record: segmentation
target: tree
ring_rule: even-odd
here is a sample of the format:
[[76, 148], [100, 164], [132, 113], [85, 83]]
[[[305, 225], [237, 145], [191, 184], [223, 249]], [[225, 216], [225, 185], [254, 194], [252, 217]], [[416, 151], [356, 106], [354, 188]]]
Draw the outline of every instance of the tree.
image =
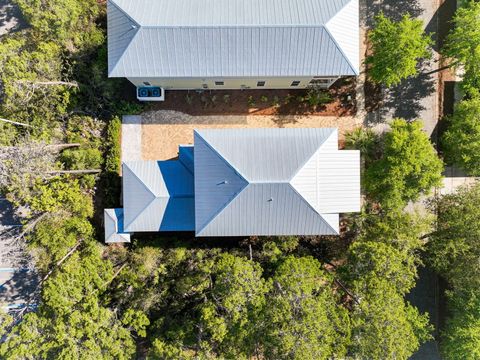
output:
[[228, 254], [220, 254], [213, 268], [211, 290], [205, 302], [199, 306], [200, 316], [200, 332], [198, 336], [204, 339], [209, 338], [216, 352], [226, 358], [249, 358], [259, 351], [258, 341], [260, 334], [255, 319], [259, 317], [260, 310], [265, 306], [265, 294], [267, 290], [267, 285], [261, 276], [262, 272], [260, 265], [250, 260]]
[[111, 262], [101, 258], [101, 247], [91, 239], [85, 242], [80, 251], [76, 252], [65, 261], [44, 284], [42, 291], [42, 300], [36, 312], [28, 313], [6, 336], [5, 340], [0, 346], [0, 358], [5, 359], [32, 358], [48, 359], [53, 358], [76, 359], [129, 359], [135, 354], [135, 345], [132, 335], [133, 330], [141, 334], [147, 324], [146, 319], [134, 311], [128, 311], [119, 318], [118, 314], [104, 305], [101, 296], [115, 274]]
[[404, 253], [418, 266], [421, 262], [421, 258], [420, 253], [425, 249], [425, 236], [431, 232], [433, 227], [434, 216], [425, 211], [421, 213], [416, 211], [410, 212], [406, 212], [396, 209], [385, 212], [363, 212], [357, 217], [355, 225], [359, 233], [357, 237], [357, 241], [368, 242], [377, 242], [389, 245]]
[[436, 230], [430, 235], [427, 248], [430, 264], [443, 276], [447, 279], [454, 289], [460, 290], [476, 289], [480, 288], [480, 246], [480, 184], [476, 184], [471, 187], [462, 187], [455, 193], [442, 196], [432, 201], [431, 205], [437, 212], [438, 216]]
[[57, 262], [65, 256], [71, 248], [73, 248], [77, 243], [93, 237], [94, 233], [93, 227], [87, 219], [76, 216], [70, 216], [64, 212], [59, 214], [50, 214], [39, 222], [36, 226], [35, 231], [30, 234], [27, 238], [30, 250], [34, 257], [37, 270], [46, 272], [53, 263]]
[[463, 100], [457, 103], [453, 115], [446, 118], [448, 127], [442, 138], [442, 142], [444, 149], [446, 161], [457, 165], [463, 169], [469, 174], [473, 176], [480, 176], [480, 94], [472, 98]]
[[480, 3], [472, 0], [464, 1], [464, 5], [458, 8], [454, 16], [453, 21], [454, 25], [452, 31], [448, 34], [442, 53], [453, 60], [453, 65], [458, 66], [462, 66], [464, 71], [463, 82], [464, 91], [472, 93], [480, 91]]
[[66, 116], [72, 90], [69, 86], [62, 85], [35, 87], [30, 86], [36, 82], [46, 82], [62, 80], [65, 72], [62, 56], [63, 47], [53, 41], [49, 42], [39, 42], [27, 33], [23, 36], [9, 36], [0, 42], [0, 83], [2, 90], [2, 98], [0, 104], [0, 117], [29, 125], [31, 127], [18, 126], [1, 122], [0, 127], [7, 130], [11, 135], [2, 140], [4, 144], [10, 145], [17, 134], [24, 134], [26, 129], [38, 140], [42, 139], [47, 141], [58, 135], [58, 123]]
[[372, 54], [365, 59], [368, 66], [368, 73], [374, 82], [379, 84], [383, 84], [388, 87], [399, 84], [403, 79], [414, 76], [418, 73], [417, 66], [419, 59], [426, 58], [430, 56], [429, 46], [433, 43], [430, 36], [424, 34], [422, 21], [413, 19], [408, 15], [404, 15], [402, 19], [398, 22], [394, 22], [381, 13], [375, 17], [375, 24], [374, 29], [370, 31], [368, 36], [370, 41]]
[[357, 296], [357, 301], [352, 304], [353, 308], [351, 313], [352, 325], [352, 343], [349, 350], [356, 358], [375, 359], [407, 359], [419, 348], [420, 344], [430, 338], [429, 333], [431, 329], [428, 323], [428, 314], [421, 315], [416, 308], [405, 302], [404, 296], [413, 287], [416, 274], [416, 268], [407, 253], [399, 251], [390, 245], [379, 242], [366, 242], [360, 241], [355, 243], [350, 247], [346, 264], [340, 271], [347, 286]]
[[381, 147], [381, 138], [371, 129], [365, 129], [360, 127], [350, 132], [346, 133], [345, 138], [345, 149], [355, 149], [361, 152], [363, 162], [367, 167], [371, 162], [379, 157], [378, 151]]
[[58, 41], [69, 49], [74, 51], [86, 46], [98, 45], [103, 39], [103, 35], [101, 31], [96, 28], [95, 20], [100, 15], [100, 8], [98, 3], [94, 0], [37, 0], [33, 1], [23, 0], [17, 0], [17, 3], [29, 23], [38, 34], [44, 39]]
[[422, 343], [430, 339], [431, 326], [429, 325], [428, 314], [420, 314], [416, 308], [405, 302], [404, 298], [390, 287], [387, 282], [379, 280], [368, 294], [362, 294], [359, 306], [355, 304], [351, 315], [352, 321], [352, 342], [349, 351], [354, 354], [354, 358], [365, 359], [409, 359], [418, 349]]
[[455, 193], [441, 196], [431, 202], [432, 208], [436, 210], [438, 215], [437, 228], [429, 237], [427, 249], [429, 262], [449, 283], [451, 290], [447, 293], [449, 314], [442, 337], [442, 350], [447, 359], [477, 359], [480, 355], [480, 290], [480, 183], [469, 187], [462, 187]]
[[349, 323], [346, 310], [337, 304], [332, 288], [332, 278], [321, 269], [321, 264], [311, 257], [296, 258], [289, 255], [278, 267], [272, 278], [272, 289], [268, 295], [263, 317], [265, 338], [263, 346], [264, 352], [263, 356], [267, 359], [319, 359], [340, 358], [345, 356], [346, 346], [349, 340]]
[[410, 201], [416, 201], [422, 195], [428, 195], [432, 188], [441, 184], [443, 165], [428, 137], [422, 130], [422, 125], [420, 121], [407, 122], [401, 119], [395, 119], [391, 125], [391, 130], [384, 135], [383, 155], [380, 159], [372, 163], [366, 170], [364, 178], [364, 188], [369, 198], [381, 204], [384, 209], [403, 207]]
[[445, 328], [442, 334], [441, 349], [445, 359], [462, 360], [474, 360], [480, 358], [480, 291], [460, 295], [457, 293], [450, 294], [448, 303], [450, 315], [446, 322]]

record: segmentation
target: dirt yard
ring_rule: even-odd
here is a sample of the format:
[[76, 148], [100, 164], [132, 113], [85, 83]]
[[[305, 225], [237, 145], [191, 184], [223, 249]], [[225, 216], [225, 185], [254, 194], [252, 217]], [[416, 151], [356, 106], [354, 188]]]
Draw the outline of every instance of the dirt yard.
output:
[[193, 144], [193, 130], [203, 128], [308, 128], [331, 127], [339, 128], [340, 142], [341, 147], [344, 133], [362, 125], [361, 120], [351, 116], [336, 117], [304, 115], [229, 115], [193, 116], [177, 111], [151, 111], [139, 116], [124, 117], [122, 129], [122, 160], [163, 160], [176, 158], [179, 144]]
[[308, 90], [269, 90], [265, 89], [259, 90], [248, 89], [244, 90], [206, 90], [202, 92], [190, 91], [167, 91], [164, 102], [152, 104], [152, 110], [171, 110], [180, 111], [192, 115], [306, 115], [329, 116], [349, 116], [355, 114], [356, 110], [355, 93], [356, 84], [354, 78], [345, 78], [337, 81], [329, 90], [325, 90], [322, 94], [325, 98], [323, 104], [315, 106], [310, 105], [308, 99]]

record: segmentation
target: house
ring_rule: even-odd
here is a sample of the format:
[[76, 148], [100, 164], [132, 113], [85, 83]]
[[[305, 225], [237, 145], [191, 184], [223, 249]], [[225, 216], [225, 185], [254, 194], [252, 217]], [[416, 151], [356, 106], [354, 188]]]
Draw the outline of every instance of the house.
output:
[[[178, 160], [158, 161], [136, 161], [123, 163], [123, 209], [105, 209], [106, 242], [129, 241], [124, 235], [136, 232], [180, 231], [192, 231], [198, 237], [216, 237], [262, 235], [339, 235], [339, 213], [356, 212], [360, 211], [360, 153], [353, 150], [338, 150], [338, 131], [333, 128], [314, 128], [308, 129], [291, 128], [287, 129], [210, 129], [194, 130], [194, 146], [180, 146]], [[116, 221], [112, 214], [117, 214]]]
[[359, 0], [117, 0], [107, 0], [108, 32], [108, 77], [125, 77], [137, 86], [138, 98], [146, 100], [163, 99], [164, 89], [273, 89], [304, 88], [312, 85], [327, 88], [338, 78], [344, 76], [355, 76], [359, 74]]

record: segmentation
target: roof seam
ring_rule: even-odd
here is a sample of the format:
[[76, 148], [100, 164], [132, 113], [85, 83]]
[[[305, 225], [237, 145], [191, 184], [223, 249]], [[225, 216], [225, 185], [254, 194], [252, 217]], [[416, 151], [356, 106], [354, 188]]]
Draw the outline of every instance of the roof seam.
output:
[[315, 209], [310, 204], [295, 188], [296, 187], [292, 186], [290, 183], [288, 184], [291, 188], [305, 204], [317, 214], [321, 217], [323, 222], [335, 233], [338, 233], [323, 217], [321, 213], [320, 213]]
[[353, 1], [351, 0], [350, 0], [345, 3], [343, 7], [336, 12], [324, 25], [324, 27], [327, 33], [343, 56], [345, 60], [346, 60], [354, 74], [359, 75], [359, 73], [356, 69], [352, 64], [350, 60], [336, 40], [335, 38], [330, 31], [329, 27], [328, 29], [328, 24], [342, 11]]
[[[330, 128], [331, 132], [323, 141], [314, 151], [296, 170], [293, 174], [291, 178], [287, 181], [290, 184], [296, 176], [315, 155], [330, 138], [332, 135], [337, 133], [335, 128]], [[324, 128], [327, 129], [329, 128]]]

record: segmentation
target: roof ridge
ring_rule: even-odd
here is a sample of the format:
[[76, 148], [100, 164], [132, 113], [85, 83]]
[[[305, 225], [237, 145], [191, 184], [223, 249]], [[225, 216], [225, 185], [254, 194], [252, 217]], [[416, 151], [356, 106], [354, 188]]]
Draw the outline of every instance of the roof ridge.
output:
[[332, 135], [338, 133], [336, 129], [337, 128], [321, 128], [324, 129], [329, 129], [332, 131], [331, 132], [318, 147], [314, 151], [296, 170], [293, 174], [291, 178], [287, 181], [290, 185], [292, 181], [305, 166], [322, 147], [330, 138]]
[[239, 28], [296, 28], [326, 28], [326, 24], [309, 24], [311, 25], [303, 24], [249, 24], [213, 25], [206, 25], [203, 24], [199, 25], [139, 25], [139, 29], [183, 29], [181, 28], [190, 29], [218, 28], [236, 29]]
[[349, 58], [344, 51], [340, 45], [332, 34], [329, 28], [328, 24], [338, 15], [348, 6], [355, 0], [348, 0], [341, 9], [340, 9], [332, 16], [328, 19], [324, 25], [325, 30], [338, 49], [341, 53], [353, 72], [358, 75], [359, 75], [359, 71], [354, 67]]
[[321, 217], [323, 222], [335, 233], [338, 233], [323, 217], [321, 213], [316, 210], [303, 196], [295, 189], [296, 188], [289, 183], [288, 184], [292, 190], [296, 193], [303, 203], [304, 203], [312, 210]]
[[108, 0], [108, 2], [107, 7], [109, 4], [115, 7], [118, 11], [135, 25], [136, 25], [136, 28], [132, 28], [124, 32], [121, 36], [123, 36], [127, 34], [129, 30], [135, 30], [135, 33], [128, 42], [122, 51], [121, 55], [117, 58], [115, 63], [110, 70], [109, 68], [108, 75], [113, 74], [117, 66], [122, 58], [126, 50], [130, 45], [139, 32], [141, 25], [135, 20], [125, 11], [118, 5], [113, 1], [115, 0]]
[[153, 197], [145, 206], [142, 211], [141, 211], [127, 224], [126, 225], [125, 218], [125, 213], [124, 216], [124, 230], [131, 226], [138, 218], [146, 208], [147, 208], [158, 198], [146, 185], [137, 175], [128, 165], [126, 162], [123, 163], [134, 176], [143, 186]]
[[222, 161], [236, 173], [242, 180], [246, 182], [247, 185], [241, 188], [241, 190], [239, 191], [230, 198], [229, 201], [224, 204], [215, 214], [210, 217], [210, 219], [205, 222], [201, 229], [195, 231], [196, 235], [199, 235], [214, 219], [220, 215], [220, 213], [224, 211], [228, 205], [246, 189], [250, 185], [250, 181], [249, 181], [234, 167], [230, 163], [212, 146], [209, 143], [197, 130], [194, 130], [194, 134], [196, 133], [206, 146]]

